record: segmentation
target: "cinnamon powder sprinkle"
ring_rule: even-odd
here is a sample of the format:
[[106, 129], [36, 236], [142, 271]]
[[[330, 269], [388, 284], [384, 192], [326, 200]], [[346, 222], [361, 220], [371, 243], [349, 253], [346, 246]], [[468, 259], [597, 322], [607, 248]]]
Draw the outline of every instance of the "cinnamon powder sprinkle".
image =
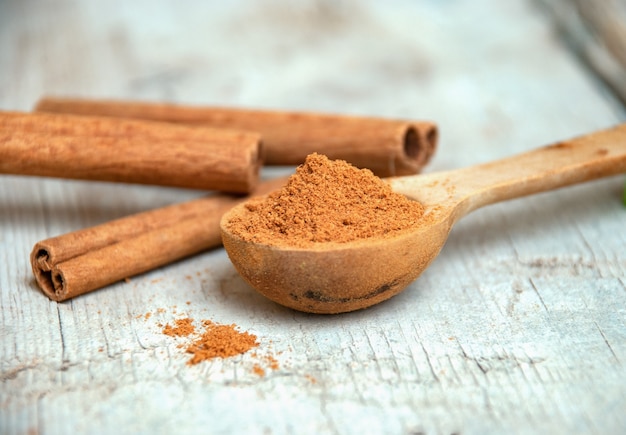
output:
[[259, 364], [255, 364], [253, 367], [252, 372], [261, 377], [265, 376], [265, 369], [262, 368]]
[[[168, 323], [164, 325], [158, 324], [163, 334], [173, 337], [185, 337], [192, 342], [181, 343], [176, 346], [193, 356], [187, 361], [187, 365], [194, 365], [215, 358], [226, 358], [242, 354], [259, 346], [256, 335], [238, 330], [238, 325], [232, 324], [228, 325], [218, 324], [210, 320], [203, 320], [201, 332], [194, 325], [194, 318], [186, 318], [175, 319], [173, 326]], [[271, 370], [276, 370], [280, 367], [278, 362], [272, 355], [267, 355], [261, 358], [256, 352], [252, 355], [258, 362], [251, 370], [259, 376], [265, 376], [265, 369], [261, 366], [262, 362]]]
[[393, 236], [418, 224], [424, 213], [424, 206], [392, 191], [390, 186], [367, 169], [359, 169], [342, 160], [329, 160], [326, 156], [315, 153], [308, 156], [303, 164], [299, 166], [283, 188], [264, 197], [249, 201], [244, 212], [232, 218], [227, 224], [230, 231], [247, 241], [277, 246], [308, 247], [317, 243], [334, 242], [343, 243], [365, 238]]
[[278, 370], [279, 368], [279, 364], [277, 360], [273, 357], [269, 355], [266, 358], [267, 361], [269, 365], [272, 370]]
[[175, 336], [189, 336], [195, 332], [195, 327], [192, 323], [194, 319], [188, 318], [184, 318], [180, 319], [175, 319], [175, 326], [171, 326], [169, 323], [164, 326], [162, 331], [164, 335]]
[[236, 324], [226, 325], [217, 324], [208, 320], [203, 321], [204, 330], [200, 337], [193, 341], [191, 345], [187, 347], [186, 352], [192, 354], [192, 358], [188, 362], [189, 365], [194, 365], [206, 360], [218, 357], [224, 358], [237, 355], [242, 354], [259, 345], [256, 336], [247, 332], [242, 332], [237, 329]]

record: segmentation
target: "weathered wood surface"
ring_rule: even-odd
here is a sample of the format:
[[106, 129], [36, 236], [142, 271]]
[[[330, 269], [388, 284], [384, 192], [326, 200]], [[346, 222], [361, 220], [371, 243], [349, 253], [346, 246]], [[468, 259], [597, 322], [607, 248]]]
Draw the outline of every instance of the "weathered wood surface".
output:
[[[626, 427], [626, 209], [621, 203], [624, 177], [617, 177], [489, 207], [465, 218], [455, 229], [440, 256], [419, 280], [394, 299], [365, 311], [335, 316], [304, 315], [268, 302], [241, 281], [222, 250], [212, 251], [65, 303], [52, 303], [35, 287], [27, 257], [36, 241], [134, 212], [196, 197], [201, 191], [5, 176], [0, 178], [0, 433], [348, 433], [625, 433]], [[290, 2], [167, 2], [0, 1], [0, 110], [29, 110], [43, 94], [149, 99], [189, 103], [312, 110], [437, 120], [443, 140], [429, 171], [459, 167], [492, 159], [625, 121], [624, 107], [568, 53], [549, 19], [534, 1], [394, 2]], [[259, 336], [258, 353], [189, 367], [177, 341], [160, 333], [159, 324], [184, 316], [235, 324]], [[264, 361], [267, 354], [277, 359], [279, 367], [273, 371]], [[254, 373], [255, 363], [267, 369], [264, 377]]]

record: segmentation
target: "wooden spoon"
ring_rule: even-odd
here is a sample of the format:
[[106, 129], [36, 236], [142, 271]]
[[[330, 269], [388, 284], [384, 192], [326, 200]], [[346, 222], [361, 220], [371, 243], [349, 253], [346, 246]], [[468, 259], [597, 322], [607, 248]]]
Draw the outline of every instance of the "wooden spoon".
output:
[[274, 246], [247, 242], [229, 231], [228, 223], [233, 216], [243, 211], [244, 204], [235, 207], [223, 217], [221, 223], [223, 243], [233, 264], [246, 281], [258, 291], [272, 300], [297, 310], [316, 313], [339, 313], [365, 308], [387, 299], [401, 291], [421, 274], [441, 250], [454, 223], [470, 212], [485, 205], [615, 174], [626, 172], [626, 123], [617, 127], [544, 147], [516, 156], [489, 163], [451, 171], [390, 179], [393, 190], [421, 203], [427, 208], [423, 221], [414, 228], [393, 238], [378, 239], [374, 238], [345, 243], [321, 243], [309, 248]]

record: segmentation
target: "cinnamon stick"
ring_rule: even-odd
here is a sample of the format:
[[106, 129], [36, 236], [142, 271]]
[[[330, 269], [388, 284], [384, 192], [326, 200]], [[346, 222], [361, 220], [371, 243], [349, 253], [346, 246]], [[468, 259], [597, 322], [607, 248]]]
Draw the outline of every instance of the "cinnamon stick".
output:
[[[99, 225], [44, 240], [35, 244], [30, 257], [32, 269], [39, 287], [51, 299], [60, 302], [192, 255], [221, 245], [221, 239], [219, 223], [221, 216], [234, 205], [248, 198], [219, 194], [136, 214]], [[264, 194], [276, 189], [285, 183], [285, 179], [277, 179], [260, 184], [253, 194]]]
[[38, 113], [0, 112], [0, 173], [23, 175], [33, 175], [92, 180], [114, 181], [163, 185], [243, 193], [249, 193], [257, 183], [261, 160], [260, 137], [256, 133], [184, 126], [144, 120]]
[[36, 111], [90, 115], [135, 118], [189, 125], [197, 125], [259, 132], [262, 136], [265, 152], [265, 163], [269, 165], [300, 165], [308, 154], [315, 152], [326, 155], [332, 159], [343, 159], [358, 167], [371, 169], [377, 175], [383, 177], [416, 173], [428, 163], [437, 146], [438, 132], [435, 123], [422, 121], [415, 122], [368, 117], [345, 116], [326, 114], [210, 107], [197, 107], [160, 103], [75, 99], [47, 97], [41, 100], [36, 107]]

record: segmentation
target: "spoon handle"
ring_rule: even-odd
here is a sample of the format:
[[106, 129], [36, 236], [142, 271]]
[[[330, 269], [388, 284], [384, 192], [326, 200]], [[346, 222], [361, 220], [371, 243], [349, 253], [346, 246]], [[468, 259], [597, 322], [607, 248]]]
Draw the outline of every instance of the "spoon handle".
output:
[[455, 220], [478, 208], [489, 204], [549, 190], [594, 179], [626, 172], [626, 123], [611, 128], [539, 148], [532, 151], [492, 162], [455, 170], [411, 177], [399, 177], [397, 184], [392, 182], [394, 189], [427, 204], [440, 204], [454, 209], [453, 218]]

